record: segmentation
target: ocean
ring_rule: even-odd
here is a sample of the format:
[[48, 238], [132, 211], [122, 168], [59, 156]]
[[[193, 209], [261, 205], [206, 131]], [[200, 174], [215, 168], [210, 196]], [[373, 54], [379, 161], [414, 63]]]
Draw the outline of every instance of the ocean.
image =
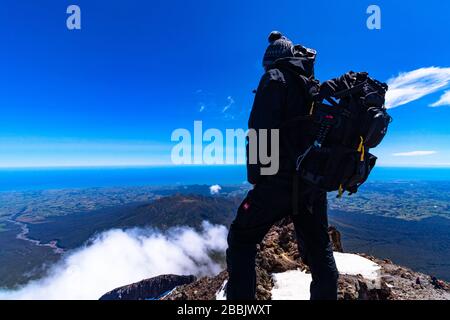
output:
[[[62, 168], [16, 169], [0, 169], [0, 191], [18, 191], [102, 187], [152, 186], [208, 184], [234, 185], [246, 183], [246, 173], [245, 166], [180, 166], [178, 167], [152, 167], [118, 168]], [[450, 168], [398, 168], [376, 167], [370, 177], [369, 181], [450, 181]]]

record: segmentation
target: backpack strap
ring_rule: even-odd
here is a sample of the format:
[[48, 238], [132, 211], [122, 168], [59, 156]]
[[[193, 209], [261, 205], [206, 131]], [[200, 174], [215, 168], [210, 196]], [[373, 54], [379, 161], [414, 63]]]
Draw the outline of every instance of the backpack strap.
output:
[[[307, 78], [287, 66], [283, 65], [277, 65], [276, 67], [291, 74], [300, 87], [305, 90], [306, 93], [310, 95], [308, 98], [310, 105], [309, 110], [304, 110], [309, 112], [308, 113], [291, 119], [287, 119], [287, 115], [288, 111], [287, 108], [287, 104], [283, 105], [282, 113], [284, 114], [283, 122], [281, 123], [280, 128], [281, 129], [300, 121], [309, 120], [311, 117], [314, 105], [318, 98], [318, 96], [313, 94], [313, 87], [318, 88], [318, 81], [313, 78], [314, 77]], [[311, 84], [310, 86], [305, 88], [305, 83]]]
[[357, 92], [360, 92], [367, 83], [367, 80], [364, 81], [348, 89], [343, 90], [332, 95], [335, 97], [339, 99], [343, 97], [352, 95]]
[[[312, 88], [315, 87], [318, 89], [318, 82], [312, 77], [308, 78], [296, 72], [287, 66], [283, 66], [277, 65], [276, 67], [291, 74], [291, 75], [299, 85], [299, 89], [303, 89], [306, 93], [310, 95], [307, 100], [310, 100], [310, 105], [309, 110], [305, 110], [306, 114], [289, 119], [287, 118], [288, 110], [288, 106], [286, 102], [282, 108], [282, 117], [283, 121], [280, 126], [280, 129], [286, 128], [303, 121], [308, 121], [314, 118], [313, 117], [312, 113], [317, 97], [313, 95]], [[292, 215], [296, 215], [300, 214], [300, 198], [304, 199], [308, 191], [301, 190], [300, 185], [300, 177], [295, 170], [292, 179]], [[298, 155], [291, 151], [284, 138], [283, 141], [287, 149], [289, 156], [295, 165]], [[305, 87], [305, 83], [310, 85]]]

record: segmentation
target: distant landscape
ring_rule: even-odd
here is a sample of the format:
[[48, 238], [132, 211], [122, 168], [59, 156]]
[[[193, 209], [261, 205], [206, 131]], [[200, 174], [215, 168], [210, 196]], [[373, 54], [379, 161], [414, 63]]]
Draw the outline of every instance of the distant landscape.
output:
[[[243, 183], [221, 185], [220, 192], [211, 195], [210, 184], [201, 184], [162, 186], [152, 185], [146, 186], [63, 188], [8, 191], [0, 192], [0, 287], [13, 288], [45, 275], [49, 267], [73, 250], [88, 243], [93, 236], [110, 229], [151, 228], [166, 230], [175, 226], [188, 226], [199, 230], [203, 220], [228, 227], [234, 217], [236, 209], [250, 187]], [[334, 225], [342, 232], [344, 251], [371, 254], [380, 258], [387, 258], [416, 270], [450, 281], [450, 179], [432, 181], [391, 179], [384, 181], [370, 181], [355, 195], [338, 200], [333, 194], [329, 194], [330, 224]]]

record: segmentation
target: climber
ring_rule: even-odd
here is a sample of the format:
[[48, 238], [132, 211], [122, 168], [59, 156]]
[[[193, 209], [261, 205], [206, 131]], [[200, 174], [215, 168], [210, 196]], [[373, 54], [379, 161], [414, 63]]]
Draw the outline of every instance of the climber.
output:
[[[247, 164], [248, 181], [254, 186], [238, 209], [237, 215], [230, 228], [228, 238], [227, 263], [229, 278], [226, 292], [228, 300], [254, 300], [256, 293], [256, 273], [255, 268], [256, 248], [274, 223], [290, 215], [294, 223], [299, 246], [299, 251], [304, 262], [309, 266], [312, 276], [310, 291], [312, 300], [336, 300], [338, 274], [328, 233], [327, 208], [327, 192], [311, 191], [303, 184], [295, 185], [293, 179], [295, 168], [289, 160], [292, 144], [298, 143], [289, 130], [283, 131], [282, 126], [286, 121], [307, 113], [312, 103], [310, 82], [304, 79], [313, 79], [314, 73], [315, 51], [293, 43], [279, 32], [273, 31], [269, 37], [269, 45], [264, 55], [263, 64], [265, 71], [257, 89], [249, 121], [249, 129], [280, 130], [279, 153], [279, 172], [272, 176], [262, 176], [259, 171], [264, 164]], [[295, 215], [293, 209], [294, 203], [293, 188], [298, 188], [301, 198], [297, 200], [298, 207]], [[247, 158], [249, 152], [247, 147]]]

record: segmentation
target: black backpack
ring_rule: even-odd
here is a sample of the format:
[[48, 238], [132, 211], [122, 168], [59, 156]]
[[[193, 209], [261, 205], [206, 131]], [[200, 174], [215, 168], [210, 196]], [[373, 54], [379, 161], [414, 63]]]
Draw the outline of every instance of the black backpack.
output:
[[369, 77], [368, 73], [360, 73], [350, 72], [340, 77], [323, 83], [319, 86], [312, 86], [313, 101], [308, 115], [301, 118], [301, 123], [296, 125], [301, 134], [302, 146], [296, 153], [296, 169], [298, 177], [307, 185], [327, 192], [338, 191], [338, 198], [346, 191], [353, 195], [367, 179], [378, 159], [368, 151], [379, 145], [385, 136], [389, 125], [392, 120], [384, 106], [386, 93], [388, 89], [387, 85]]

